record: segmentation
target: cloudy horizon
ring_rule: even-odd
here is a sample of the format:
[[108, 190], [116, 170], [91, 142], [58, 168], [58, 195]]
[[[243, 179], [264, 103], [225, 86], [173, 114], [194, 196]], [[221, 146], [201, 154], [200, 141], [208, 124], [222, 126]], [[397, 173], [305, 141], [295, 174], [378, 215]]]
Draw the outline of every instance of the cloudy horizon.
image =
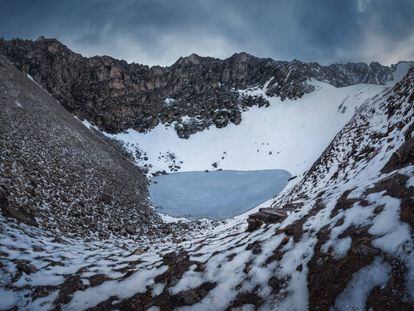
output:
[[194, 53], [204, 56], [225, 58], [242, 51], [261, 57], [270, 57], [277, 60], [299, 59], [308, 62], [313, 61], [325, 64], [337, 62], [360, 61], [367, 62], [376, 61], [388, 65], [403, 60], [414, 60], [414, 1], [368, 0], [333, 1], [325, 0], [264, 1], [175, 0], [131, 0], [115, 2], [107, 0], [75, 1], [56, 1], [50, 0], [30, 1], [16, 0], [12, 2], [0, 1], [0, 35], [6, 39], [16, 38], [35, 39], [40, 36], [56, 38], [73, 50], [85, 56], [104, 55], [150, 65], [171, 65], [180, 57]]

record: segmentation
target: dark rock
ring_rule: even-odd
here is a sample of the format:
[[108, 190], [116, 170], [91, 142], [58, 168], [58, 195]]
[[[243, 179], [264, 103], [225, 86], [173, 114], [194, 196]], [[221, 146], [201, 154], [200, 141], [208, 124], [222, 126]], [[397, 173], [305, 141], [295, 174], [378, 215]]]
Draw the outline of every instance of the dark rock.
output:
[[262, 251], [261, 243], [260, 241], [256, 241], [247, 245], [246, 250], [251, 250], [254, 255], [260, 254]]
[[247, 220], [248, 226], [247, 231], [251, 232], [256, 230], [260, 228], [263, 223], [264, 222], [260, 220], [255, 218], [250, 218], [250, 216]]
[[89, 278], [89, 285], [92, 287], [97, 286], [107, 281], [112, 279], [110, 278], [104, 274], [97, 274], [90, 277]]
[[231, 303], [230, 306], [225, 310], [235, 310], [245, 305], [251, 305], [255, 306], [255, 309], [258, 309], [259, 307], [263, 302], [263, 300], [257, 292], [240, 292], [236, 297]]
[[2, 213], [5, 217], [13, 218], [20, 222], [30, 225], [37, 226], [37, 223], [34, 217], [31, 213], [27, 211], [27, 206], [23, 206], [19, 207], [17, 206], [13, 206], [10, 204], [8, 199], [9, 195], [8, 187], [5, 185], [0, 185], [0, 209]]
[[311, 310], [325, 310], [334, 304], [336, 297], [344, 290], [354, 274], [362, 268], [372, 263], [375, 257], [374, 253], [364, 254], [359, 251], [359, 244], [370, 245], [370, 238], [366, 228], [360, 228], [356, 231], [354, 227], [350, 227], [340, 238], [344, 237], [352, 233], [352, 245], [348, 255], [340, 259], [336, 259], [321, 250], [322, 245], [326, 242], [330, 234], [330, 229], [326, 225], [317, 235], [318, 241], [315, 247], [313, 256], [308, 265], [308, 277], [309, 305]]
[[136, 234], [137, 231], [136, 230], [134, 227], [135, 226], [129, 225], [128, 224], [125, 228], [126, 233], [130, 234], [128, 235], [132, 235]]
[[180, 292], [176, 295], [176, 299], [182, 302], [177, 305], [193, 305], [197, 303], [207, 296], [208, 292], [213, 289], [216, 285], [217, 284], [207, 282], [193, 289], [188, 290]]
[[36, 245], [32, 245], [34, 246], [32, 248], [34, 252], [40, 252], [44, 251], [44, 248], [40, 246]]
[[0, 184], [0, 209], [2, 209], [2, 210], [8, 206], [8, 201], [7, 199], [8, 195], [8, 191], [6, 190], [6, 186]]
[[249, 215], [248, 220], [247, 218], [248, 226], [248, 231], [253, 231], [259, 228], [263, 223], [270, 224], [274, 223], [278, 223], [285, 219], [287, 215], [286, 211], [280, 209], [268, 208], [262, 208], [257, 212]]
[[74, 275], [65, 279], [64, 283], [60, 286], [60, 289], [58, 297], [55, 302], [55, 305], [59, 306], [59, 305], [68, 303], [71, 299], [73, 294], [74, 293], [79, 290], [84, 290], [85, 286], [82, 281], [79, 275]]
[[274, 295], [278, 295], [286, 286], [287, 282], [287, 279], [285, 278], [279, 278], [275, 276], [273, 276], [269, 278], [268, 284], [271, 288]]
[[390, 159], [381, 171], [381, 172], [386, 173], [388, 173], [400, 168], [404, 167], [410, 164], [414, 164], [414, 137], [411, 137], [401, 145], [401, 146], [398, 150], [393, 153]]
[[112, 203], [112, 198], [110, 194], [106, 193], [103, 193], [99, 196], [98, 201], [100, 203], [102, 203], [108, 205]]
[[18, 271], [23, 272], [27, 274], [29, 274], [37, 272], [37, 268], [28, 261], [24, 260], [17, 260], [14, 262]]
[[352, 207], [354, 203], [358, 202], [360, 200], [356, 199], [352, 198], [353, 199], [348, 199], [348, 196], [350, 192], [352, 192], [353, 188], [352, 190], [348, 190], [343, 193], [336, 203], [335, 207], [332, 211], [331, 214], [331, 218], [332, 218], [339, 213], [338, 212], [342, 210], [346, 210]]
[[286, 236], [282, 239], [281, 244], [281, 245], [285, 245], [289, 242], [290, 238], [289, 236]]
[[17, 221], [30, 225], [35, 226], [39, 225], [38, 224], [33, 214], [29, 211], [27, 211], [27, 206], [14, 207], [9, 204], [3, 204], [2, 207], [2, 214], [6, 217], [12, 218], [17, 220]]
[[366, 302], [366, 308], [374, 310], [413, 310], [414, 305], [413, 301], [409, 298], [410, 294], [406, 288], [405, 282], [407, 271], [406, 267], [399, 262], [394, 259], [392, 270], [390, 274], [388, 282], [383, 286], [377, 286], [370, 292]]

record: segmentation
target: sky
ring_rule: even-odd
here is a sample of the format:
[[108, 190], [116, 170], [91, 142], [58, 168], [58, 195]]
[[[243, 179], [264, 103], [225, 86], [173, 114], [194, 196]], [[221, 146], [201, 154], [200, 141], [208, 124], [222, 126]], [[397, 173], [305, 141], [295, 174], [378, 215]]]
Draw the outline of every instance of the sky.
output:
[[388, 65], [403, 60], [414, 60], [414, 0], [188, 0], [0, 0], [0, 36], [6, 39], [15, 38], [35, 39], [40, 36], [56, 38], [73, 50], [85, 56], [108, 55], [124, 60], [150, 65], [171, 65], [180, 57], [194, 53], [204, 56], [225, 58], [242, 51], [261, 57], [270, 57], [277, 60], [290, 60], [297, 59], [328, 64], [336, 62], [361, 61], [366, 62], [377, 61]]

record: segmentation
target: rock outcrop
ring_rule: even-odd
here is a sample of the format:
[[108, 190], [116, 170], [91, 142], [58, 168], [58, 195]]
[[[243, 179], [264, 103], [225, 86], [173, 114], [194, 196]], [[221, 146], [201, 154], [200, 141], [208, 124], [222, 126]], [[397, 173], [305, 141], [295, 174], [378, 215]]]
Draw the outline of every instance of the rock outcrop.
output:
[[248, 231], [253, 231], [259, 228], [261, 225], [266, 224], [270, 224], [279, 223], [283, 221], [287, 216], [287, 212], [281, 209], [267, 208], [262, 208], [258, 210], [260, 211], [250, 214], [247, 220], [248, 226]]

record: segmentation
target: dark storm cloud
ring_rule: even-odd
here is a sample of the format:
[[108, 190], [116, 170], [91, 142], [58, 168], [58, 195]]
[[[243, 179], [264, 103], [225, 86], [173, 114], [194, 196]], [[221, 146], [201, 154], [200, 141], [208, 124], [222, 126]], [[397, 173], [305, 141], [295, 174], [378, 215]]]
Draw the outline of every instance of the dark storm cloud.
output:
[[258, 56], [289, 60], [294, 58], [325, 63], [333, 62], [378, 60], [387, 63], [409, 58], [414, 59], [414, 0], [281, 0], [277, 1], [217, 0], [131, 0], [127, 1], [91, 0], [54, 1], [50, 0], [26, 1], [17, 0], [9, 1], [0, 0], [0, 35], [6, 38], [18, 37], [34, 39], [41, 35], [58, 38], [76, 51], [85, 55], [106, 54], [132, 61], [150, 64], [171, 64], [180, 56], [196, 53], [224, 58], [238, 51], [246, 51]]

